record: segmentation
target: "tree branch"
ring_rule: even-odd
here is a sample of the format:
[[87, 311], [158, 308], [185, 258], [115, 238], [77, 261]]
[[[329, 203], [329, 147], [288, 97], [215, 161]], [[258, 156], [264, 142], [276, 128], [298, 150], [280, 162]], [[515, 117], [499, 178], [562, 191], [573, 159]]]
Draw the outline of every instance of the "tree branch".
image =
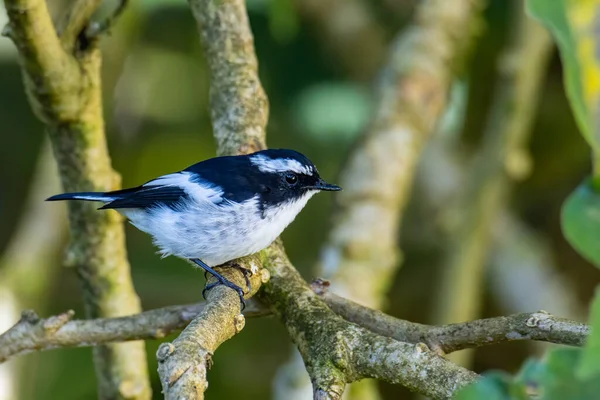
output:
[[[332, 228], [323, 246], [316, 274], [330, 280], [338, 293], [373, 308], [381, 308], [393, 276], [399, 267], [398, 233], [402, 222], [402, 214], [410, 195], [415, 168], [424, 146], [446, 107], [449, 89], [453, 78], [454, 66], [463, 55], [466, 44], [471, 41], [474, 21], [479, 17], [480, 1], [464, 0], [452, 2], [440, 0], [429, 0], [418, 3], [415, 22], [398, 34], [389, 52], [385, 65], [375, 89], [376, 109], [371, 121], [351, 153], [340, 177], [340, 184], [345, 190], [336, 194], [336, 209], [334, 213]], [[367, 57], [367, 61], [356, 61], [356, 52], [369, 51], [371, 55], [383, 52], [383, 37], [379, 29], [372, 29], [375, 22], [361, 1], [329, 0], [325, 1], [297, 0], [300, 9], [321, 23], [326, 38], [340, 46], [337, 52], [341, 60], [353, 65], [352, 71], [371, 69], [374, 60], [379, 63], [381, 57]], [[352, 29], [336, 30], [336, 22], [344, 20], [348, 13], [354, 15]], [[299, 381], [287, 377], [297, 371], [290, 367], [280, 376], [287, 381]], [[359, 42], [359, 49], [347, 44]]]
[[[220, 155], [249, 153], [266, 147], [265, 130], [268, 117], [268, 102], [258, 76], [258, 64], [254, 49], [253, 38], [249, 23], [244, 0], [189, 0], [193, 15], [197, 21], [198, 28], [211, 73], [210, 100], [214, 134]], [[174, 342], [162, 344], [156, 353], [160, 364], [158, 369], [165, 398], [172, 399], [181, 398], [202, 399], [207, 386], [206, 373], [211, 358], [218, 346], [238, 333], [244, 327], [244, 317], [239, 312], [239, 298], [233, 290], [217, 285], [208, 295], [206, 308], [197, 316]], [[245, 280], [237, 269], [225, 268], [221, 274], [241, 287], [245, 287]], [[260, 260], [255, 255], [235, 262], [256, 272], [260, 270]], [[245, 297], [250, 297], [259, 289], [262, 282], [269, 279], [267, 271], [260, 274], [255, 273], [251, 281], [253, 290]]]
[[430, 349], [445, 354], [460, 350], [518, 340], [534, 340], [574, 346], [582, 346], [590, 333], [590, 328], [586, 324], [554, 316], [544, 311], [540, 311], [532, 313], [523, 313], [507, 316], [483, 319], [462, 323], [434, 326], [420, 324], [395, 318], [376, 310], [365, 307], [328, 291], [328, 283], [319, 279], [310, 286], [322, 298], [332, 310], [348, 321], [358, 324], [380, 335], [392, 338], [402, 342], [411, 343], [426, 343]]
[[[99, 1], [74, 0], [62, 21], [65, 35], [59, 39], [44, 0], [4, 0], [10, 22], [4, 31], [16, 44], [23, 68], [25, 87], [34, 112], [45, 124], [51, 140], [65, 191], [107, 191], [118, 188], [120, 179], [112, 169], [104, 135], [100, 69], [101, 56], [96, 41], [86, 42], [84, 47], [75, 45]], [[115, 317], [139, 313], [141, 308], [131, 280], [129, 265], [126, 256], [122, 219], [115, 211], [97, 212], [95, 204], [69, 203], [69, 216], [71, 239], [65, 264], [75, 266], [82, 283], [86, 314], [88, 318]], [[148, 399], [151, 393], [147, 370], [144, 344], [140, 342], [94, 348], [94, 358], [98, 380], [100, 399]]]
[[477, 379], [477, 375], [446, 360], [427, 349], [425, 345], [404, 343], [378, 335], [364, 328], [344, 320], [333, 312], [310, 288], [289, 262], [281, 247], [272, 246], [268, 251], [264, 266], [270, 271], [271, 279], [265, 286], [261, 297], [274, 308], [275, 313], [280, 317], [301, 354], [313, 383], [314, 397], [336, 399], [341, 397], [345, 384], [369, 377], [381, 379], [393, 383], [400, 384], [420, 393], [436, 398], [447, 398], [456, 390]]
[[[258, 79], [251, 35], [243, 0], [190, 0], [204, 44], [212, 75], [211, 98], [214, 133], [218, 143], [219, 154], [235, 154], [264, 148], [264, 127], [267, 117], [267, 102]], [[310, 289], [287, 260], [282, 246], [276, 243], [261, 253], [265, 260], [265, 267], [277, 277], [267, 285], [264, 298], [271, 304], [282, 318], [294, 342], [299, 346], [313, 383], [315, 398], [339, 398], [347, 382], [366, 377], [356, 371], [370, 371], [367, 365], [361, 370], [354, 364], [362, 359], [349, 358], [349, 345], [353, 352], [360, 352], [369, 343], [377, 343], [380, 337], [348, 323], [334, 314]], [[234, 334], [231, 307], [221, 311], [230, 318], [212, 318], [217, 324], [208, 328], [200, 315], [190, 326], [195, 326], [189, 340], [190, 347], [186, 353], [194, 359], [173, 364], [174, 375], [159, 371], [166, 397], [173, 398], [176, 392], [195, 398], [202, 398], [206, 385], [206, 358], [210, 357], [212, 349]], [[439, 393], [448, 393], [476, 379], [476, 375], [439, 358], [439, 368], [422, 387], [418, 381], [419, 391], [438, 397]], [[162, 345], [158, 355], [159, 360], [177, 353], [177, 348], [167, 345]], [[404, 384], [412, 387], [407, 375], [401, 369], [392, 376]], [[200, 333], [204, 334], [211, 328], [210, 335], [200, 347], [192, 343]], [[411, 359], [405, 351], [413, 350], [414, 344], [398, 350], [405, 360]], [[172, 387], [170, 376], [184, 376], [187, 382], [178, 382]], [[457, 380], [449, 387], [443, 376], [454, 376]], [[417, 370], [423, 371], [428, 366], [417, 363]], [[356, 342], [347, 341], [352, 337]]]
[[258, 63], [254, 49], [254, 43], [244, 0], [189, 0], [192, 12], [196, 20], [202, 43], [211, 73], [210, 100], [214, 135], [218, 146], [217, 154], [245, 154], [266, 148], [266, 137], [265, 130], [268, 120], [269, 109], [268, 100], [258, 76]]
[[[2, 34], [12, 39], [16, 46], [20, 55], [19, 59], [24, 72], [23, 76], [28, 95], [34, 111], [42, 121], [47, 123], [55, 119], [75, 117], [80, 105], [73, 101], [73, 94], [78, 88], [81, 75], [76, 62], [63, 48], [60, 40], [55, 31], [45, 0], [4, 0], [6, 10], [9, 22], [3, 29]], [[66, 92], [72, 94], [68, 99], [62, 95]]]
[[[204, 392], [209, 385], [206, 378], [207, 370], [212, 364], [211, 357], [221, 344], [241, 331], [245, 324], [244, 315], [240, 313], [240, 299], [236, 292], [220, 284], [207, 293], [207, 301], [198, 314], [179, 336], [171, 343], [163, 342], [157, 350], [158, 368], [164, 395], [166, 399], [200, 399], [204, 397]], [[249, 298], [255, 294], [263, 282], [268, 280], [269, 276], [266, 270], [259, 270], [257, 257], [253, 256], [235, 261], [249, 266], [254, 272], [250, 280], [252, 290], [244, 297]], [[245, 287], [245, 280], [235, 268], [221, 268], [219, 272], [226, 278], [240, 287]], [[213, 277], [209, 282], [215, 281]]]
[[[186, 326], [205, 309], [205, 302], [196, 304], [172, 306], [148, 311], [129, 316], [113, 318], [103, 318], [87, 320], [72, 320], [73, 312], [68, 311], [58, 316], [42, 319], [32, 311], [24, 311], [20, 320], [12, 327], [0, 336], [0, 364], [14, 357], [36, 351], [43, 351], [59, 348], [95, 346], [108, 343], [128, 341], [142, 339], [159, 339]], [[250, 302], [244, 311], [244, 316], [249, 317], [268, 315], [270, 311], [262, 305], [256, 302]], [[49, 325], [54, 329], [46, 329]], [[55, 321], [60, 321], [60, 327]]]
[[[446, 354], [463, 349], [517, 340], [534, 340], [582, 347], [591, 329], [586, 324], [553, 316], [543, 311], [517, 314], [505, 317], [490, 318], [463, 323], [438, 326], [425, 325], [396, 318], [376, 310], [365, 307], [328, 291], [328, 281], [315, 280], [310, 287], [327, 305], [331, 310], [346, 320], [359, 325], [379, 335], [412, 344], [425, 343], [433, 350]], [[41, 319], [32, 311], [25, 311], [20, 321], [0, 336], [0, 364], [13, 357], [31, 352], [67, 347], [88, 347], [113, 342], [119, 342], [142, 339], [158, 339], [186, 326], [196, 317], [205, 311], [207, 302], [166, 307], [124, 317], [87, 320], [71, 320], [73, 313], [69, 311], [57, 316]], [[258, 317], [271, 315], [272, 311], [264, 304], [251, 300], [244, 311], [244, 317]], [[263, 269], [256, 277], [264, 281], [269, 277]], [[62, 321], [59, 327], [55, 321]]]
[[456, 365], [433, 352], [424, 343], [412, 344], [400, 342], [380, 336], [364, 334], [361, 344], [364, 350], [353, 352], [353, 361], [358, 376], [376, 378], [394, 384], [399, 384], [409, 389], [434, 399], [446, 399], [451, 397], [461, 388], [477, 380], [479, 376], [473, 372]]

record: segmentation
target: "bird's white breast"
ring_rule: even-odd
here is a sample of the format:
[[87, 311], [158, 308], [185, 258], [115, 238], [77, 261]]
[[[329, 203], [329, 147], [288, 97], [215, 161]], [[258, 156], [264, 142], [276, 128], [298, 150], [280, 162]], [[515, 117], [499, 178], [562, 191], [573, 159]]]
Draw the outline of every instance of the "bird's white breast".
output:
[[233, 259], [256, 253], [271, 244], [293, 220], [317, 191], [309, 191], [301, 198], [268, 208], [261, 215], [258, 196], [240, 203], [231, 202], [227, 200], [216, 204], [214, 195], [209, 198], [203, 195], [191, 196], [191, 201], [175, 209], [165, 206], [146, 209], [124, 209], [120, 211], [128, 217], [135, 226], [151, 235], [163, 256], [173, 255], [184, 258], [198, 258], [212, 267]]

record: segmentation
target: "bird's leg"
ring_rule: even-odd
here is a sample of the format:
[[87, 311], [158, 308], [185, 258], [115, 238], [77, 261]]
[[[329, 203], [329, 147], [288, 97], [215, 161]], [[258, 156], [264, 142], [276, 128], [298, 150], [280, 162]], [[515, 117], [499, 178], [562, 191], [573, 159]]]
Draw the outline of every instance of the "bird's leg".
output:
[[209, 290], [216, 286], [221, 284], [234, 290], [238, 293], [240, 299], [241, 305], [241, 310], [243, 311], [246, 305], [244, 297], [244, 293], [242, 289], [224, 277], [199, 259], [191, 259], [191, 261], [202, 268], [207, 272], [213, 275], [218, 281], [213, 283], [206, 285], [202, 292], [202, 297], [206, 298], [205, 293]]

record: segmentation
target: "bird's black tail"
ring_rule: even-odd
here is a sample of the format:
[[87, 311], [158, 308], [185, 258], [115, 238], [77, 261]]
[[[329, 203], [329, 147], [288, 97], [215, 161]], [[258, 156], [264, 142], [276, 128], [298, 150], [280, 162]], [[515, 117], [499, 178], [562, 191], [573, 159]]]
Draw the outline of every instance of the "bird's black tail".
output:
[[118, 197], [116, 197], [110, 193], [94, 192], [78, 192], [76, 193], [68, 193], [60, 194], [47, 198], [46, 201], [76, 200], [90, 201], [109, 202], [114, 200]]

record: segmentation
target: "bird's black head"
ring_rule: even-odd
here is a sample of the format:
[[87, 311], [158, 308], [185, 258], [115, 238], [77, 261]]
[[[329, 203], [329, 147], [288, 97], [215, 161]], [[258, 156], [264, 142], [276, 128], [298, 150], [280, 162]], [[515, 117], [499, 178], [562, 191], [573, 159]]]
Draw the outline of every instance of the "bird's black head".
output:
[[321, 178], [315, 165], [304, 155], [296, 151], [284, 149], [270, 149], [257, 152], [249, 155], [250, 164], [255, 168], [255, 172], [259, 175], [262, 185], [262, 197], [268, 203], [275, 204], [302, 197], [309, 192], [326, 191], [337, 191], [342, 189], [338, 186], [326, 182]]
[[222, 197], [228, 200], [236, 202], [242, 202], [259, 196], [261, 208], [265, 209], [302, 199], [308, 199], [310, 195], [320, 191], [333, 191], [342, 190], [338, 186], [326, 183], [320, 176], [317, 169], [309, 159], [297, 151], [282, 149], [270, 149], [246, 155], [218, 157], [206, 160], [189, 167], [185, 170], [194, 173], [198, 182], [218, 187], [223, 192]]

